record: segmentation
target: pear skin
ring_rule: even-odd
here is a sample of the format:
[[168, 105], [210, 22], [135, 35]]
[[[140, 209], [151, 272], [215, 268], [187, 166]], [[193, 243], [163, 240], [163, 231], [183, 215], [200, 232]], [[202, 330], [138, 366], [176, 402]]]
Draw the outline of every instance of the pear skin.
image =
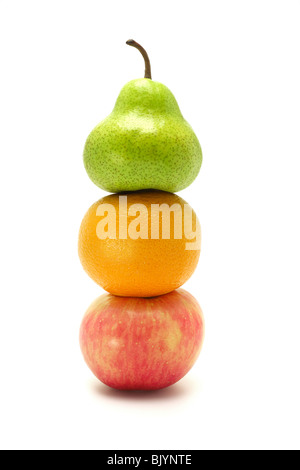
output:
[[135, 191], [145, 189], [154, 189], [172, 192], [177, 192], [189, 186], [194, 180], [198, 174], [202, 163], [202, 151], [198, 140], [191, 127], [183, 117], [176, 100], [172, 93], [165, 85], [147, 78], [143, 78], [130, 81], [124, 86], [119, 95], [112, 113], [93, 129], [87, 139], [84, 150], [84, 165], [91, 180], [99, 187], [109, 192]]

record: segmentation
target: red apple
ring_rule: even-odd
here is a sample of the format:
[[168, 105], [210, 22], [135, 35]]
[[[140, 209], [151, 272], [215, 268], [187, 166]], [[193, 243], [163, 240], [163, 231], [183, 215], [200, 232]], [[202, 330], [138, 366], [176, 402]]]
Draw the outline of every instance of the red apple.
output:
[[162, 296], [150, 298], [117, 297], [110, 294], [102, 295], [90, 306], [83, 319], [80, 331], [80, 345], [86, 363], [99, 380], [111, 387], [124, 390], [152, 390], [159, 389], [172, 385], [182, 378], [193, 366], [200, 352], [202, 346], [204, 333], [204, 321], [201, 309], [194, 297], [182, 288]]

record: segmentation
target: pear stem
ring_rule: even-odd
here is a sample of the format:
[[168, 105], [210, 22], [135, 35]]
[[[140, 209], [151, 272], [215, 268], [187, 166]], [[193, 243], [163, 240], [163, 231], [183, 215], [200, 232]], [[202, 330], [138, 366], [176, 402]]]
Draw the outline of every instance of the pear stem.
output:
[[131, 46], [134, 47], [139, 50], [143, 57], [145, 62], [145, 73], [144, 78], [148, 79], [152, 79], [151, 72], [151, 67], [149, 58], [147, 53], [143, 47], [135, 41], [132, 39], [128, 39], [130, 40], [126, 41], [126, 44]]

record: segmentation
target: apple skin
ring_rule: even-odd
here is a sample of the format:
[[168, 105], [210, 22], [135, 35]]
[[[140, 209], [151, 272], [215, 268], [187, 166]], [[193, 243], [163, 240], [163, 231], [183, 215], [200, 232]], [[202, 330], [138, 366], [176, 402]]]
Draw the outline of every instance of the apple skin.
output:
[[198, 303], [194, 297], [183, 289], [179, 289], [168, 294], [152, 298], [119, 297], [108, 294], [101, 295], [90, 307], [83, 318], [80, 330], [80, 345], [85, 360], [90, 369], [99, 380], [110, 387], [121, 390], [155, 390], [167, 387], [175, 383], [185, 376], [195, 363], [202, 347], [204, 335], [204, 321], [202, 311]]

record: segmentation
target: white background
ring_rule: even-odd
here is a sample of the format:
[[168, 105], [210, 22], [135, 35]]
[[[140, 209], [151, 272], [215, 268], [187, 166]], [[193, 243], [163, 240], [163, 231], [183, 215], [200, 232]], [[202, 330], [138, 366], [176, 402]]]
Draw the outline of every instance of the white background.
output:
[[[300, 2], [289, 0], [129, 1], [0, 1], [0, 112], [1, 266], [0, 387], [0, 447], [9, 449], [300, 449], [300, 378], [300, 225], [299, 221], [300, 177]], [[179, 384], [157, 393], [123, 393], [111, 390], [97, 381], [83, 362], [78, 343], [78, 331], [83, 314], [90, 304], [102, 291], [83, 271], [77, 256], [77, 234], [82, 217], [91, 204], [104, 195], [87, 177], [82, 162], [82, 151], [86, 137], [95, 125], [110, 113], [121, 87], [129, 80], [143, 76], [144, 65], [139, 53], [124, 43], [133, 37], [147, 49], [152, 63], [153, 79], [163, 82], [172, 90], [185, 117], [193, 127], [202, 145], [204, 158], [200, 175], [190, 187], [179, 194], [196, 209], [204, 233], [199, 267], [185, 288], [198, 298], [205, 315], [207, 332], [204, 349], [196, 366]]]

